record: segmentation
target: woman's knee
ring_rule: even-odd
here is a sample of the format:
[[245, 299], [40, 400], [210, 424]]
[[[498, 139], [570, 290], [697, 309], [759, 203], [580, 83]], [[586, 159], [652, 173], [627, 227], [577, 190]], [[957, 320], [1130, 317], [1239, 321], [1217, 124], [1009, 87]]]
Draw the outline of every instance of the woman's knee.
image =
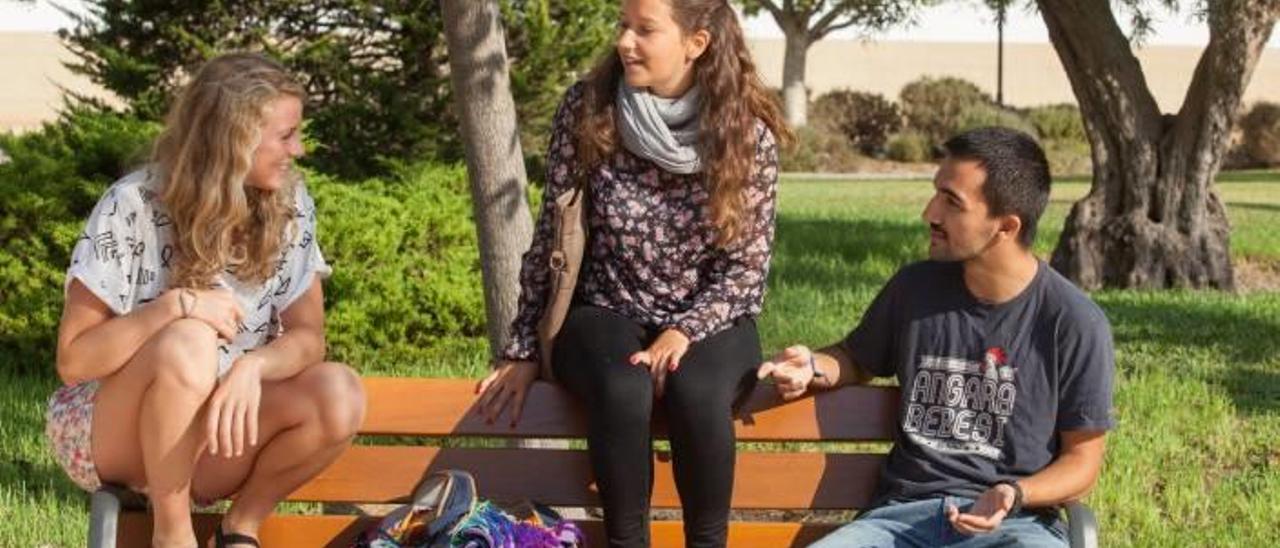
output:
[[364, 419], [366, 407], [366, 399], [361, 381], [357, 373], [347, 365], [334, 362], [325, 362], [311, 367], [308, 378], [308, 385], [316, 407], [318, 424], [324, 433], [325, 438], [336, 442], [346, 440], [356, 435]]
[[138, 359], [147, 361], [145, 366], [152, 368], [155, 381], [164, 383], [169, 387], [200, 395], [209, 395], [217, 384], [217, 341], [216, 332], [198, 320], [183, 319], [171, 323], [159, 332], [149, 341], [146, 351], [140, 354]]
[[680, 371], [667, 375], [663, 396], [666, 406], [670, 410], [730, 415], [732, 404], [739, 390], [739, 386], [732, 382], [707, 382], [712, 379], [700, 378], [690, 375], [681, 375]]

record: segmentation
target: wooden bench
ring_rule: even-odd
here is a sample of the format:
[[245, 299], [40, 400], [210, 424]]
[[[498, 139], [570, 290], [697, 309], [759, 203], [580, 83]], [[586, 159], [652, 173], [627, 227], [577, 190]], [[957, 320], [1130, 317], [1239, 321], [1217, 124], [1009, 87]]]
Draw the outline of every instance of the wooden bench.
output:
[[[732, 507], [739, 510], [839, 510], [863, 508], [869, 502], [884, 455], [872, 452], [828, 453], [789, 450], [783, 443], [824, 441], [857, 442], [891, 440], [898, 413], [898, 389], [887, 387], [851, 387], [788, 403], [781, 402], [770, 385], [761, 384], [744, 405], [735, 426], [739, 441], [760, 443], [771, 450], [739, 450]], [[292, 501], [356, 503], [402, 503], [425, 470], [454, 468], [472, 472], [482, 497], [504, 501], [527, 498], [555, 506], [582, 507], [598, 506], [586, 450], [491, 448], [455, 448], [406, 445], [356, 445], [320, 475], [288, 497]], [[532, 388], [521, 424], [514, 431], [504, 424], [486, 425], [474, 412], [474, 381], [460, 379], [370, 378], [364, 380], [370, 404], [361, 434], [442, 438], [584, 438], [585, 421], [569, 395], [557, 386], [539, 382]], [[274, 515], [260, 529], [265, 547], [346, 546], [376, 518], [356, 515]], [[147, 546], [150, 537], [151, 517], [126, 494], [110, 487], [92, 495], [90, 546]], [[730, 546], [805, 546], [834, 529], [836, 524], [738, 521], [730, 524]], [[653, 508], [679, 508], [668, 454], [656, 454]], [[1096, 522], [1087, 508], [1075, 503], [1066, 508], [1074, 546], [1096, 546]], [[653, 546], [684, 546], [680, 521], [653, 521]], [[215, 514], [195, 514], [199, 538], [207, 539], [221, 516]], [[602, 546], [603, 528], [598, 520], [580, 522], [594, 546]], [[661, 438], [662, 424], [654, 426]]]

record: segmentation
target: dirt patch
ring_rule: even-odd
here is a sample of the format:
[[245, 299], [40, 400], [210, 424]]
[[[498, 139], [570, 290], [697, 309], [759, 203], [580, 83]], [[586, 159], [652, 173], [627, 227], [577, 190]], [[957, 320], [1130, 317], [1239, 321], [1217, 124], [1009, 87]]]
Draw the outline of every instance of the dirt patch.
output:
[[1244, 258], [1234, 261], [1233, 266], [1237, 291], [1241, 293], [1266, 292], [1275, 292], [1280, 291], [1280, 260], [1272, 259]]

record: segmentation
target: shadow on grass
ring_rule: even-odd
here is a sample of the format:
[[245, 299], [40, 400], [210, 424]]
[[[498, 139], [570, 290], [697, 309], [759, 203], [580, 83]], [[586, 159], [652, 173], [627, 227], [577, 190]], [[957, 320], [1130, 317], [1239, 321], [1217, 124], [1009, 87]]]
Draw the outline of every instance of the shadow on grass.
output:
[[777, 240], [775, 244], [772, 280], [783, 281], [790, 286], [809, 287], [822, 292], [846, 292], [861, 289], [878, 290], [899, 267], [923, 258], [927, 235], [923, 223], [913, 222], [855, 219], [816, 218], [780, 214], [777, 223]]
[[1227, 202], [1227, 208], [1228, 214], [1232, 209], [1251, 210], [1267, 213], [1280, 213], [1280, 204], [1247, 203], [1243, 202]]
[[1264, 183], [1271, 183], [1280, 182], [1280, 171], [1264, 169], [1258, 170], [1223, 171], [1219, 173], [1215, 182], [1222, 183], [1249, 183], [1253, 182]]
[[1214, 377], [1213, 382], [1230, 393], [1237, 410], [1251, 414], [1264, 414], [1280, 412], [1280, 371], [1260, 366], [1249, 366], [1245, 367], [1233, 367]]
[[8, 459], [0, 465], [0, 483], [17, 490], [20, 483], [28, 501], [53, 499], [65, 502], [73, 506], [80, 505], [88, 506], [89, 495], [71, 482], [61, 468], [54, 464], [33, 462], [21, 457]]
[[1099, 299], [1113, 326], [1117, 348], [1130, 344], [1151, 347], [1157, 354], [1145, 361], [1155, 367], [1175, 368], [1185, 366], [1176, 362], [1176, 349], [1200, 350], [1208, 349], [1219, 355], [1224, 366], [1207, 371], [1207, 380], [1224, 388], [1231, 396], [1238, 410], [1250, 413], [1280, 412], [1280, 371], [1275, 370], [1280, 356], [1280, 302], [1260, 297], [1237, 297], [1216, 294], [1171, 292], [1147, 294], [1125, 293], [1102, 295]]

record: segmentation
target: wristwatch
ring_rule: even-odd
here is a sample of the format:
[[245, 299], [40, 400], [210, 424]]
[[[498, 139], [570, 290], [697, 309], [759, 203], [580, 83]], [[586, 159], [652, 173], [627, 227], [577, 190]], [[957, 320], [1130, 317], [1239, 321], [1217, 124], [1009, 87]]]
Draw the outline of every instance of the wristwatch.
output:
[[995, 485], [1008, 485], [1014, 490], [1014, 500], [1007, 515], [1010, 517], [1014, 517], [1022, 511], [1024, 500], [1024, 494], [1020, 485], [1014, 480], [1002, 480], [995, 483]]

